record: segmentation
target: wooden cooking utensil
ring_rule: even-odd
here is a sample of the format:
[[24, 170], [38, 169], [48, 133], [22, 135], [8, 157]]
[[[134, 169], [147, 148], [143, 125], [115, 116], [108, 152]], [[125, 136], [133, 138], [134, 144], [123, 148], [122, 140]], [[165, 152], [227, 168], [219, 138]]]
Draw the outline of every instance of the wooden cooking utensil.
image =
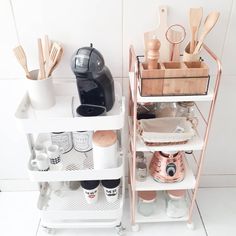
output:
[[49, 67], [47, 73], [47, 77], [52, 74], [53, 69], [55, 66], [57, 62], [61, 52], [60, 52], [62, 49], [62, 47], [58, 44], [54, 42], [52, 46], [52, 48], [50, 52], [49, 63]]
[[190, 48], [190, 52], [188, 53], [192, 54], [193, 53], [195, 48], [195, 44], [199, 27], [201, 23], [203, 12], [203, 8], [201, 7], [197, 8], [190, 8], [189, 16], [190, 24], [191, 35]]
[[216, 11], [214, 11], [210, 13], [207, 17], [204, 23], [204, 25], [203, 32], [202, 32], [197, 44], [197, 45], [193, 53], [195, 54], [199, 52], [202, 46], [203, 42], [207, 35], [212, 29], [215, 25], [219, 17], [220, 13]]
[[45, 66], [45, 71], [48, 71], [49, 62], [50, 50], [50, 44], [48, 35], [45, 35], [44, 38], [44, 50]]
[[[180, 44], [175, 44], [174, 48], [172, 44], [170, 46], [170, 60], [173, 61], [180, 61]], [[170, 30], [170, 38], [172, 42], [178, 42], [182, 39], [183, 35], [184, 34], [180, 31], [175, 30], [171, 29]]]
[[18, 46], [17, 47], [13, 49], [13, 51], [19, 63], [23, 68], [26, 74], [26, 76], [28, 79], [32, 79], [29, 72], [27, 65], [27, 59], [24, 51], [22, 46], [20, 45]]
[[43, 55], [42, 42], [40, 38], [38, 40], [38, 52], [39, 66], [39, 70], [38, 79], [45, 79], [46, 77], [45, 69], [44, 64], [44, 59]]
[[61, 48], [61, 49], [57, 58], [57, 60], [55, 64], [51, 70], [51, 73], [47, 76], [51, 76], [52, 73], [58, 65], [62, 57], [64, 51], [62, 47]]
[[167, 13], [168, 9], [167, 6], [160, 6], [159, 9], [159, 25], [155, 30], [147, 32], [144, 33], [145, 54], [145, 56], [146, 60], [147, 58], [147, 52], [148, 48], [147, 45], [149, 40], [152, 39], [159, 39], [161, 43], [160, 54], [160, 61], [169, 61], [169, 42], [166, 40], [165, 33], [168, 28], [167, 21]]

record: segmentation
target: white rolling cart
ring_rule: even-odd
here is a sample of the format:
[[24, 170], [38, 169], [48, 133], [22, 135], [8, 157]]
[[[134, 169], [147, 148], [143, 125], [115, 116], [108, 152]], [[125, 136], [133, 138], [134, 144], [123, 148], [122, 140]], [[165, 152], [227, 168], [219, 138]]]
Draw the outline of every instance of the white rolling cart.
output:
[[[76, 107], [79, 105], [79, 98], [76, 86], [75, 81], [70, 80], [65, 82], [55, 82], [54, 85], [56, 97], [56, 105], [48, 110], [37, 111], [32, 109], [27, 93], [22, 99], [17, 109], [15, 116], [21, 128], [26, 133], [31, 153], [29, 159], [28, 170], [30, 179], [39, 183], [39, 190], [40, 192], [37, 206], [41, 214], [41, 226], [50, 233], [54, 232], [56, 229], [65, 228], [86, 228], [97, 227], [95, 228], [115, 227], [119, 235], [123, 234], [124, 230], [121, 223], [123, 212], [125, 189], [124, 158], [121, 139], [120, 141], [119, 150], [117, 154], [119, 162], [116, 168], [97, 170], [93, 170], [93, 162], [92, 151], [85, 153], [78, 152], [73, 149], [69, 152], [62, 155], [63, 170], [39, 171], [33, 168], [30, 161], [35, 158], [34, 147], [35, 143], [42, 143], [46, 144], [50, 142], [50, 133], [54, 132], [96, 130], [116, 130], [122, 134], [122, 129], [124, 124], [125, 106], [125, 101], [119, 84], [115, 82], [115, 93], [116, 97], [114, 106], [105, 116], [89, 117], [79, 117], [74, 115]], [[65, 182], [70, 181], [116, 179], [121, 178], [121, 182], [118, 201], [109, 204], [106, 200], [102, 187], [100, 185], [98, 203], [90, 205], [86, 203], [81, 186], [78, 190], [72, 191], [65, 187], [62, 188], [59, 196], [49, 189], [50, 182], [59, 181]], [[73, 169], [65, 168], [70, 165], [77, 167]]]
[[[130, 138], [130, 150], [131, 154], [129, 158], [129, 164], [130, 182], [129, 187], [131, 211], [131, 222], [133, 231], [138, 231], [140, 222], [141, 223], [168, 222], [181, 221], [187, 222], [187, 226], [191, 229], [193, 229], [194, 225], [192, 221], [192, 215], [200, 180], [202, 167], [207, 145], [211, 125], [222, 72], [221, 63], [215, 54], [205, 45], [203, 47], [207, 54], [215, 61], [217, 68], [216, 75], [211, 77], [212, 82], [212, 86], [208, 88], [208, 93], [204, 95], [184, 96], [153, 96], [141, 97], [139, 87], [138, 59], [135, 54], [134, 48], [131, 45], [129, 53], [129, 67], [130, 97], [129, 101], [130, 109], [129, 126]], [[137, 108], [138, 104], [161, 102], [180, 102], [184, 101], [194, 101], [195, 103], [196, 110], [202, 122], [205, 126], [202, 137], [197, 131], [196, 136], [186, 143], [184, 144], [161, 146], [147, 146], [139, 136], [137, 130]], [[145, 152], [166, 151], [186, 151], [190, 150], [193, 151], [193, 159], [195, 163], [196, 171], [188, 163], [188, 157], [186, 157], [185, 168], [185, 177], [181, 182], [171, 183], [162, 183], [154, 181], [150, 174], [144, 182], [136, 181], [136, 152], [139, 151]], [[188, 190], [188, 211], [185, 216], [178, 218], [172, 218], [167, 216], [166, 211], [165, 199], [161, 193], [167, 190]], [[137, 209], [138, 201], [138, 191], [160, 191], [159, 197], [156, 203], [156, 207], [159, 211], [149, 216], [144, 216], [139, 213]], [[208, 102], [209, 106], [208, 114], [206, 118], [197, 104], [202, 102]], [[195, 151], [200, 151], [200, 156], [195, 155]]]

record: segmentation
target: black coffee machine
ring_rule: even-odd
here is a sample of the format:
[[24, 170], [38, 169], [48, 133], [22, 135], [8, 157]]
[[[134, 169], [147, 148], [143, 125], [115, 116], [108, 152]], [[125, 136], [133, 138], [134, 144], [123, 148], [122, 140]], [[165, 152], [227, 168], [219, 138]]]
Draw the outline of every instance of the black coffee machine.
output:
[[92, 47], [92, 45], [89, 47], [83, 47], [77, 50], [74, 54], [71, 61], [71, 67], [76, 77], [78, 91], [80, 99], [82, 105], [77, 109], [77, 113], [84, 116], [97, 114], [102, 113], [103, 108], [105, 112], [111, 110], [115, 100], [114, 85], [114, 81], [110, 71], [105, 65], [103, 57], [99, 51]]

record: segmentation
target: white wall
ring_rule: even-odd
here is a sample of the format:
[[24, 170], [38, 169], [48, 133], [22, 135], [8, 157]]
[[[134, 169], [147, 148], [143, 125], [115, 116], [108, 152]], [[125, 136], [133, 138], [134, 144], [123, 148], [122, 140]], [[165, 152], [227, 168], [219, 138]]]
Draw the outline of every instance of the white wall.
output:
[[128, 49], [130, 43], [134, 44], [138, 53], [142, 53], [143, 47], [143, 32], [155, 28], [158, 24], [158, 5], [165, 4], [169, 6], [169, 24], [176, 23], [182, 23], [188, 30], [188, 9], [192, 6], [204, 6], [204, 17], [212, 10], [219, 10], [221, 14], [220, 19], [216, 27], [207, 39], [207, 43], [222, 59], [224, 68], [222, 81], [208, 149], [204, 169], [204, 175], [202, 184], [212, 185], [235, 185], [228, 181], [229, 177], [236, 181], [236, 159], [234, 155], [234, 135], [236, 128], [234, 121], [236, 117], [236, 109], [234, 105], [236, 84], [234, 67], [235, 61], [233, 57], [236, 53], [235, 43], [236, 39], [236, 5], [234, 0], [217, 0], [213, 1], [207, 0], [181, 0], [177, 1], [165, 0], [74, 0], [67, 1], [44, 0], [0, 0], [0, 26], [1, 30], [0, 49], [0, 103], [1, 107], [0, 140], [1, 145], [0, 166], [0, 189], [10, 189], [6, 183], [14, 183], [17, 179], [23, 181], [27, 179], [26, 167], [28, 156], [27, 143], [24, 135], [15, 127], [14, 116], [15, 108], [24, 90], [24, 74], [13, 55], [12, 50], [19, 41], [24, 47], [28, 57], [29, 65], [31, 69], [38, 67], [37, 60], [37, 54], [36, 39], [46, 33], [51, 38], [63, 43], [65, 54], [55, 76], [59, 78], [73, 77], [70, 67], [69, 60], [74, 50], [91, 42], [101, 51], [114, 77], [127, 77]]

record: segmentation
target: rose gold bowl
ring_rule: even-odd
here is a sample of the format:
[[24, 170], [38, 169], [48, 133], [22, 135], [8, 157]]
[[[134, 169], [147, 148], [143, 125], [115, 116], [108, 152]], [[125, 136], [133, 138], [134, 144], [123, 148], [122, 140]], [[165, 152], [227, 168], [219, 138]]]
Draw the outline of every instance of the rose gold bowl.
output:
[[158, 152], [160, 151], [154, 153], [151, 161], [150, 164], [149, 168], [151, 176], [157, 181], [160, 182], [169, 183], [178, 182], [182, 181], [185, 175], [185, 170], [184, 159], [185, 157], [183, 152], [169, 153]]

